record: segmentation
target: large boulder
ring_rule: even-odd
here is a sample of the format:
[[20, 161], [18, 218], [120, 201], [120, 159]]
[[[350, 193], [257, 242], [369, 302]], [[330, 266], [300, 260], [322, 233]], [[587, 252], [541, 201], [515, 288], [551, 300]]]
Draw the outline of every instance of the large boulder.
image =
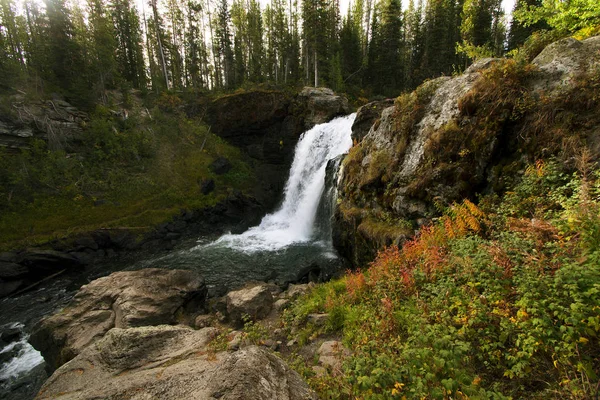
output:
[[327, 122], [337, 116], [349, 114], [350, 110], [347, 99], [343, 96], [337, 95], [330, 89], [321, 87], [316, 88], [312, 87], [305, 87], [298, 96], [299, 101], [304, 105], [306, 112], [304, 119], [304, 125], [305, 129], [309, 129], [315, 125]]
[[535, 91], [541, 91], [552, 92], [569, 86], [578, 75], [583, 71], [589, 70], [590, 66], [597, 65], [600, 61], [600, 36], [595, 36], [582, 41], [572, 38], [566, 38], [553, 43], [549, 45], [531, 62], [538, 67], [540, 72], [533, 81], [532, 85]]
[[60, 312], [43, 320], [31, 335], [30, 342], [44, 356], [49, 370], [53, 370], [73, 358], [88, 346], [100, 339], [113, 327], [123, 328], [176, 323], [181, 312], [187, 310], [191, 311], [203, 307], [207, 289], [203, 278], [193, 271], [156, 269], [151, 268], [137, 271], [117, 272], [94, 281], [82, 287], [68, 306]]
[[78, 356], [60, 368], [46, 381], [36, 398], [41, 399], [61, 398], [67, 400], [100, 399], [151, 399], [244, 400], [275, 399], [288, 400], [317, 399], [316, 395], [299, 376], [279, 358], [263, 348], [252, 346], [232, 353], [211, 351], [207, 346], [217, 333], [215, 328], [206, 328], [196, 331], [182, 326], [158, 326], [124, 329], [115, 328], [109, 331], [102, 340], [88, 347]]
[[258, 320], [267, 316], [270, 312], [272, 308], [274, 300], [269, 285], [262, 283], [229, 292], [226, 296], [226, 307], [229, 320], [235, 325], [239, 326], [243, 324], [246, 317], [252, 320]]

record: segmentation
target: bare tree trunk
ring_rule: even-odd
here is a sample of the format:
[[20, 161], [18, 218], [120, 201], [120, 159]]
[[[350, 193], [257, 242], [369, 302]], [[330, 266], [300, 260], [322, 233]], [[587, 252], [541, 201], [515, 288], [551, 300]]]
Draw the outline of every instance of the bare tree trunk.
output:
[[314, 55], [314, 84], [315, 88], [318, 87], [318, 70], [317, 55], [317, 51], [315, 46]]
[[163, 72], [167, 89], [170, 90], [170, 86], [167, 71], [164, 53], [162, 44], [161, 35], [160, 29], [158, 23], [158, 14], [157, 9], [156, 0], [152, 0], [151, 3], [153, 9], [153, 13], [155, 22], [155, 26], [161, 59]]
[[372, 0], [367, 0], [366, 9], [366, 14], [365, 18], [366, 20], [366, 24], [365, 39], [363, 45], [363, 54], [366, 54], [368, 44], [369, 40], [370, 30], [371, 20], [371, 16]]

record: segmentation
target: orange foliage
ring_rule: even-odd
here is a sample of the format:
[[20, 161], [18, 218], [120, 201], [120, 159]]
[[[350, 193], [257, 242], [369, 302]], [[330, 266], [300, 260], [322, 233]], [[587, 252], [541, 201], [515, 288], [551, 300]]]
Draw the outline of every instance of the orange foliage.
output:
[[359, 270], [355, 271], [357, 272], [348, 271], [346, 277], [346, 289], [351, 300], [355, 300], [359, 299], [360, 292], [366, 287], [366, 282], [364, 274]]
[[414, 269], [418, 266], [422, 267], [424, 273], [429, 277], [445, 265], [447, 258], [447, 244], [449, 239], [464, 236], [470, 233], [479, 233], [486, 218], [485, 213], [469, 200], [464, 200], [462, 204], [456, 204], [451, 207], [450, 214], [441, 218], [438, 223], [422, 228], [419, 234], [404, 244], [401, 250], [394, 245], [381, 250], [375, 260], [371, 263], [368, 276], [360, 272], [348, 274], [347, 289], [349, 294], [352, 298], [356, 298], [357, 293], [366, 286], [372, 287], [378, 284], [385, 284], [391, 282], [400, 282], [407, 293], [414, 289]]

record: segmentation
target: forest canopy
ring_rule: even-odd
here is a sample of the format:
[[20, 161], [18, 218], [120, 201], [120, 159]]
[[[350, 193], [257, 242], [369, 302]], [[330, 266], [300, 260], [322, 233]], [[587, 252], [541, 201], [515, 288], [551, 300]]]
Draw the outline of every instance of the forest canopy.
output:
[[141, 3], [141, 9], [131, 0], [89, 0], [71, 3], [65, 0], [25, 1], [0, 0], [0, 85], [13, 89], [25, 82], [45, 91], [60, 92], [83, 107], [103, 99], [105, 90], [133, 88], [158, 92], [166, 90], [228, 90], [261, 84], [326, 86], [368, 97], [376, 95], [393, 96], [414, 88], [427, 79], [463, 70], [475, 58], [483, 56], [501, 56], [522, 44], [534, 31], [551, 30], [563, 35], [583, 30], [594, 31], [600, 23], [600, 5], [594, 0], [559, 1], [553, 0], [517, 0], [510, 25], [500, 0], [410, 0], [405, 5], [399, 0], [354, 0], [342, 16], [338, 0], [271, 1], [264, 7], [256, 0], [154, 0]]

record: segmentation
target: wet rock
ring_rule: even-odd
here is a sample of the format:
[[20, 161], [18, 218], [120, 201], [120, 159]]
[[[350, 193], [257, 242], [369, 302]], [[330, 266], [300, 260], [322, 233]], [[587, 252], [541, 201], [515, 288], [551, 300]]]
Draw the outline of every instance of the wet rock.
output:
[[0, 253], [0, 261], [5, 262], [10, 262], [8, 263], [16, 262], [18, 258], [18, 257], [17, 253], [13, 252], [2, 252], [4, 253]]
[[243, 325], [246, 316], [252, 320], [258, 320], [266, 317], [270, 312], [272, 308], [274, 299], [269, 289], [269, 285], [265, 284], [256, 284], [256, 285], [229, 292], [226, 296], [226, 300], [227, 314], [229, 319], [234, 325], [239, 326]]
[[145, 270], [117, 272], [94, 281], [82, 287], [68, 306], [60, 312], [43, 320], [33, 332], [30, 339], [31, 344], [43, 354], [49, 369], [54, 370], [80, 353], [83, 349], [97, 341], [113, 327], [122, 328], [176, 323], [179, 314], [185, 310], [196, 311], [204, 306], [206, 287], [203, 279], [195, 272], [184, 270], [144, 269]]
[[177, 232], [170, 232], [165, 235], [165, 240], [177, 240], [181, 238], [181, 233]]
[[167, 230], [172, 233], [180, 233], [184, 231], [187, 225], [186, 221], [180, 220], [175, 220], [167, 225]]
[[226, 158], [221, 156], [216, 159], [210, 164], [209, 169], [214, 173], [218, 175], [222, 175], [230, 171], [232, 167], [232, 165], [230, 161]]
[[23, 337], [23, 332], [21, 328], [17, 327], [7, 327], [2, 329], [0, 333], [0, 338], [3, 342], [7, 343], [11, 343], [17, 341]]
[[52, 272], [60, 270], [80, 267], [82, 264], [77, 258], [70, 254], [53, 250], [30, 250], [19, 254], [18, 263], [28, 267], [31, 272]]
[[187, 399], [210, 400], [216, 399], [229, 400], [294, 400], [317, 399], [315, 395], [297, 373], [292, 370], [280, 359], [265, 349], [253, 346], [232, 353], [224, 352], [206, 354], [206, 346], [218, 332], [211, 327], [197, 331], [180, 326], [159, 326], [124, 329], [113, 329], [100, 341], [84, 350], [80, 355], [56, 371], [45, 383], [36, 398], [41, 400], [59, 397], [66, 400], [81, 399]]
[[4, 281], [0, 278], [0, 297], [4, 297], [16, 292], [23, 284], [25, 282], [22, 280], [18, 280]]
[[99, 247], [95, 240], [90, 236], [84, 236], [77, 238], [74, 242], [74, 246], [76, 250], [83, 250], [87, 249], [98, 250]]

